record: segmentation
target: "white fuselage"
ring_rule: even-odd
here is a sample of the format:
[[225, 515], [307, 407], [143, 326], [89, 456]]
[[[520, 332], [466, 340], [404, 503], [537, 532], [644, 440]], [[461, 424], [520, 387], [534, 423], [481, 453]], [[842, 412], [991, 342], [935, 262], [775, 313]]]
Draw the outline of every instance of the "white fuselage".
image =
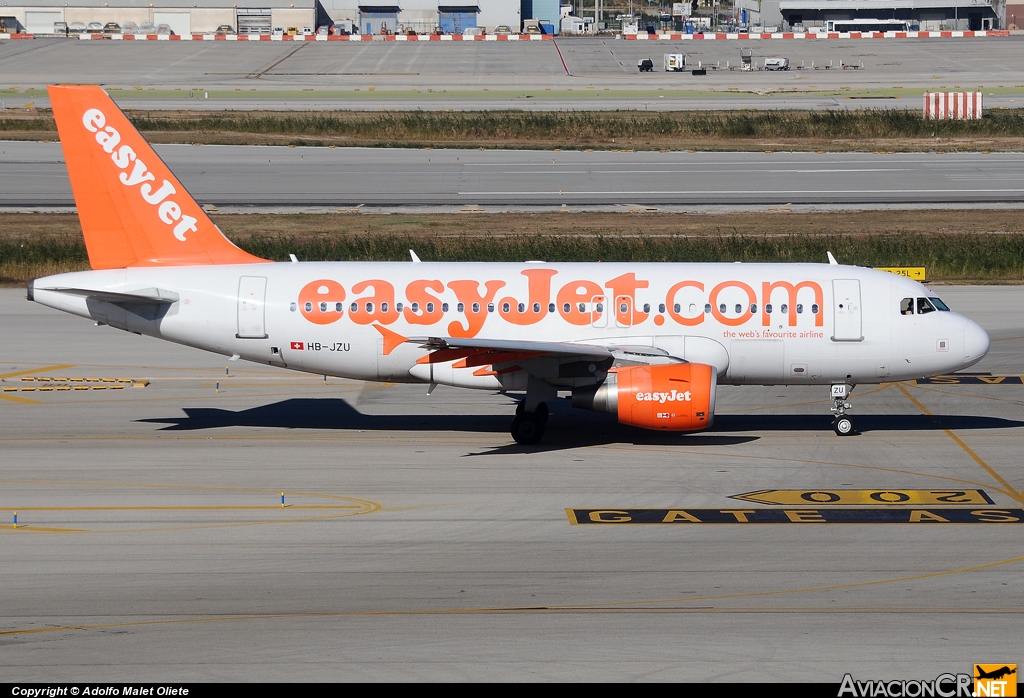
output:
[[[451, 337], [595, 344], [619, 347], [619, 355], [629, 362], [629, 347], [654, 347], [670, 358], [714, 365], [722, 382], [737, 384], [851, 384], [896, 381], [956, 371], [978, 362], [988, 350], [989, 337], [976, 323], [954, 312], [901, 315], [901, 299], [935, 297], [922, 285], [899, 276], [866, 268], [819, 264], [605, 263], [458, 263], [335, 262], [129, 268], [64, 274], [34, 280], [28, 294], [36, 302], [119, 328], [255, 362], [314, 373], [368, 380], [441, 382], [463, 387], [490, 389], [523, 389], [527, 377], [417, 363], [427, 352], [412, 341], [385, 352], [382, 329], [410, 338]], [[111, 294], [164, 295], [174, 301], [123, 304], [82, 293], [82, 289]], [[568, 390], [577, 384], [571, 376], [555, 383]]]

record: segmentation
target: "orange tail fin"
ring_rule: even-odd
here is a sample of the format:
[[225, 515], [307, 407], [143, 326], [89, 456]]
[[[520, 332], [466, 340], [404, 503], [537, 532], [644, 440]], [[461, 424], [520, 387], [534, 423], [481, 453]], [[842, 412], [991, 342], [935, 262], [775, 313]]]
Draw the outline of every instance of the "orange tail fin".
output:
[[105, 92], [99, 86], [49, 86], [48, 90], [66, 161], [75, 200], [92, 269], [104, 269], [137, 266], [169, 266], [258, 263], [267, 261], [246, 253], [226, 238]]

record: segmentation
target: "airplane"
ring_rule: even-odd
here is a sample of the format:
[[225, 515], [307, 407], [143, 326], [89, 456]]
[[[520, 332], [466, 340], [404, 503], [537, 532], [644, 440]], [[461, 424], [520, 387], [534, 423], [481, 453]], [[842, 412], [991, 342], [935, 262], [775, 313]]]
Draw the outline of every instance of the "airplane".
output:
[[717, 385], [828, 385], [835, 433], [842, 436], [856, 433], [847, 400], [854, 386], [922, 378], [968, 368], [986, 356], [990, 338], [977, 323], [952, 311], [924, 285], [888, 272], [838, 264], [829, 252], [829, 263], [455, 263], [420, 261], [412, 250], [410, 262], [272, 262], [244, 252], [227, 239], [108, 96], [99, 86], [50, 86], [49, 92], [92, 270], [37, 278], [28, 285], [28, 299], [108, 326], [254, 362], [299, 371], [363, 380], [417, 383], [523, 394], [509, 429], [516, 442], [533, 445], [543, 438], [551, 401], [568, 392], [573, 406], [613, 414], [621, 423], [652, 430], [691, 432], [713, 427]]

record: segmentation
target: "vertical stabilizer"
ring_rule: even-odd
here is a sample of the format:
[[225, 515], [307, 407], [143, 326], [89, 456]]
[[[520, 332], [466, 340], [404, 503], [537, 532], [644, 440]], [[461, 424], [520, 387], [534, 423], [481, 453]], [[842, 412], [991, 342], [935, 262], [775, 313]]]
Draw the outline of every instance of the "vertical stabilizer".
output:
[[49, 86], [48, 90], [92, 269], [120, 268], [134, 266], [162, 266], [240, 264], [267, 262], [238, 248], [225, 237], [122, 112], [99, 86]]

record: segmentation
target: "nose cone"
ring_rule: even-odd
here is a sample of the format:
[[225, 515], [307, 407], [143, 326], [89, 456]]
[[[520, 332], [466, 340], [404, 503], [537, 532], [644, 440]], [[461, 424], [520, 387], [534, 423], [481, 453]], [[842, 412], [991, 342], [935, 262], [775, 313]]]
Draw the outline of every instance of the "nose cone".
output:
[[975, 364], [983, 358], [987, 353], [990, 347], [990, 339], [986, 331], [973, 321], [968, 320], [964, 332], [964, 359], [963, 368], [969, 367]]

